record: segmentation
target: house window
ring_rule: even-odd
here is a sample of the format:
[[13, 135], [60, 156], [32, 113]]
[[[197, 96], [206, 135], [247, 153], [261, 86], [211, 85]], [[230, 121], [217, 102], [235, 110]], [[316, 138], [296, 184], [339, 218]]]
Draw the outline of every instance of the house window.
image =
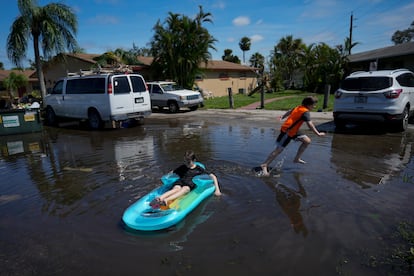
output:
[[229, 75], [226, 73], [220, 73], [219, 75], [219, 79], [222, 80], [228, 80], [229, 79]]

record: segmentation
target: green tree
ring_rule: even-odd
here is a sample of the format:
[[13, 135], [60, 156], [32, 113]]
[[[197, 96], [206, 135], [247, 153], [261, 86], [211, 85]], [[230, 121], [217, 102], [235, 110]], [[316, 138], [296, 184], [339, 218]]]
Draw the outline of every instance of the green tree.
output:
[[42, 67], [42, 63], [40, 53], [41, 46], [43, 54], [46, 59], [51, 57], [56, 54], [63, 52], [67, 49], [72, 51], [78, 48], [77, 43], [75, 39], [75, 35], [77, 31], [77, 20], [75, 15], [71, 8], [61, 3], [51, 3], [44, 6], [38, 6], [36, 0], [19, 0], [17, 1], [20, 14], [13, 23], [11, 27], [11, 31], [7, 39], [7, 51], [9, 59], [17, 66], [21, 67], [22, 62], [26, 57], [29, 40], [33, 41], [34, 52], [37, 75], [39, 80], [42, 97], [46, 95], [46, 91]]
[[4, 70], [4, 66], [3, 62], [0, 62], [0, 70]]
[[239, 43], [239, 46], [240, 48], [243, 52], [243, 62], [245, 65], [245, 52], [250, 50], [251, 44], [251, 39], [247, 37], [242, 37]]
[[123, 54], [118, 50], [118, 53], [110, 51], [103, 54], [94, 58], [93, 58], [100, 66], [105, 67], [117, 67], [121, 64], [121, 60], [123, 58], [119, 56]]
[[290, 35], [281, 39], [275, 47], [273, 52], [271, 55], [271, 61], [273, 70], [277, 70], [282, 78], [284, 83], [284, 87], [287, 88], [293, 86], [293, 75], [295, 71], [300, 68], [301, 61], [303, 57], [305, 44], [304, 45], [301, 39], [295, 39]]
[[136, 56], [147, 56], [145, 57], [151, 56], [151, 52], [149, 48], [148, 48], [143, 47], [141, 48], [135, 45], [135, 43], [133, 43], [133, 47], [129, 51], [130, 54]]
[[332, 91], [337, 88], [344, 75], [344, 69], [346, 65], [346, 55], [344, 55], [336, 48], [332, 48], [324, 43], [317, 44], [319, 45], [312, 44], [304, 48], [305, 50], [301, 63], [301, 67], [304, 74], [303, 81], [305, 90], [316, 92], [322, 92], [326, 85], [331, 85]]
[[413, 21], [410, 26], [410, 27], [404, 30], [398, 30], [395, 32], [394, 33], [391, 39], [394, 43], [395, 45], [404, 43], [412, 41], [414, 37], [414, 21]]
[[350, 38], [348, 37], [347, 36], [344, 42], [344, 48], [345, 54], [350, 55], [351, 53], [352, 48], [353, 48], [361, 43], [357, 42], [351, 42]]
[[200, 71], [200, 64], [208, 61], [211, 57], [208, 49], [215, 49], [213, 44], [217, 41], [209, 33], [207, 29], [203, 27], [203, 23], [208, 22], [212, 22], [210, 13], [204, 13], [202, 6], [199, 6], [199, 11], [194, 20], [184, 15], [175, 14], [170, 12], [168, 17], [163, 24], [158, 21], [154, 27], [155, 34], [150, 43], [151, 47], [151, 53], [154, 58], [151, 68], [155, 77], [176, 80], [178, 84], [186, 88], [192, 88], [196, 76]]
[[255, 52], [251, 57], [249, 61], [251, 67], [257, 68], [259, 69], [259, 73], [262, 73], [264, 71], [264, 67], [265, 59], [263, 55], [262, 56], [259, 52]]
[[14, 97], [17, 96], [15, 92], [20, 88], [26, 86], [28, 82], [28, 80], [26, 76], [22, 74], [16, 74], [15, 72], [11, 72], [8, 77], [6, 77], [3, 81], [3, 85], [8, 91], [10, 99], [11, 100], [13, 101]]
[[225, 49], [224, 51], [224, 55], [222, 56], [222, 60], [225, 61], [231, 62], [235, 63], [240, 64], [241, 61], [240, 60], [238, 57], [238, 56], [232, 54], [233, 51], [230, 49]]

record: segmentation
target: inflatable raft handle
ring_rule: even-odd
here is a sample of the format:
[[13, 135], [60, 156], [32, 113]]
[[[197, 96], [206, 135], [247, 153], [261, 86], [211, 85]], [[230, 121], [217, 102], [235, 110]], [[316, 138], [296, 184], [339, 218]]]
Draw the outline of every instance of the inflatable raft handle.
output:
[[164, 185], [168, 185], [173, 183], [177, 181], [178, 179], [179, 181], [179, 176], [177, 174], [173, 173], [169, 173], [167, 174], [162, 176], [161, 179], [161, 180]]

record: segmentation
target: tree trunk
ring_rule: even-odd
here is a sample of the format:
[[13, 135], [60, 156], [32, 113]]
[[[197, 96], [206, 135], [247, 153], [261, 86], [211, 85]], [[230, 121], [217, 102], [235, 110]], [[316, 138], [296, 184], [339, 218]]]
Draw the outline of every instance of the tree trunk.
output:
[[40, 58], [39, 47], [39, 38], [38, 36], [34, 36], [33, 39], [34, 47], [34, 51], [36, 67], [39, 83], [42, 99], [43, 100], [46, 95], [46, 90], [43, 72], [42, 67], [42, 62]]

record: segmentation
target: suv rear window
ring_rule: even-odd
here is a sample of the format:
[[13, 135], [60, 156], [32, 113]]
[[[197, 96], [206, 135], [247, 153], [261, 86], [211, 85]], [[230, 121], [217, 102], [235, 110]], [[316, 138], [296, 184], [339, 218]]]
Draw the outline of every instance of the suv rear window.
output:
[[343, 81], [341, 85], [341, 88], [345, 90], [352, 91], [373, 91], [385, 89], [391, 87], [393, 83], [393, 79], [389, 77], [360, 77], [358, 78], [348, 78]]

